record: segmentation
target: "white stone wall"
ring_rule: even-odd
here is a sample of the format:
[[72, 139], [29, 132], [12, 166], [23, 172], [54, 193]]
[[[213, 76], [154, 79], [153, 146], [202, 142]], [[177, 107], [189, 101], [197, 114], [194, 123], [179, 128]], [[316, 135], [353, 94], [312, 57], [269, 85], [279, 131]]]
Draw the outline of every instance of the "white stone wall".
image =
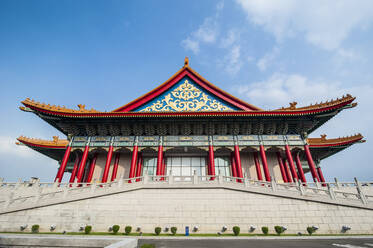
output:
[[199, 226], [199, 233], [215, 233], [221, 230], [222, 226], [226, 225], [230, 231], [233, 225], [241, 226], [241, 233], [247, 233], [251, 224], [258, 228], [254, 233], [260, 233], [261, 226], [268, 226], [272, 234], [274, 225], [283, 225], [288, 228], [287, 233], [306, 232], [306, 226], [316, 225], [320, 228], [316, 233], [340, 233], [343, 224], [352, 228], [348, 233], [373, 233], [373, 210], [314, 202], [298, 199], [291, 199], [283, 197], [225, 189], [209, 188], [159, 188], [157, 189], [141, 189], [66, 203], [0, 215], [0, 231], [18, 231], [21, 225], [28, 224], [28, 229], [34, 224], [40, 224], [40, 231], [48, 231], [51, 225], [57, 225], [56, 231], [78, 231], [80, 226], [91, 224], [94, 231], [107, 231], [108, 227], [118, 223], [122, 227], [130, 225], [135, 229], [140, 226], [143, 232], [154, 232], [155, 226], [176, 226], [181, 233], [186, 226]]

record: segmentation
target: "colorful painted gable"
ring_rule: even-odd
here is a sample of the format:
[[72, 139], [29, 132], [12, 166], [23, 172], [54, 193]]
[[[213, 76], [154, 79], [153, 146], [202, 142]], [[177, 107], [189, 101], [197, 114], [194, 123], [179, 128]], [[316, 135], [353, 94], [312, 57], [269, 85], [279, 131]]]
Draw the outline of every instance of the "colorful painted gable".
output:
[[189, 77], [185, 76], [178, 82], [169, 89], [162, 94], [153, 99], [145, 104], [133, 110], [135, 112], [192, 112], [205, 111], [203, 112], [212, 111], [232, 111], [241, 110], [236, 107], [222, 100], [211, 94], [201, 87], [196, 83]]

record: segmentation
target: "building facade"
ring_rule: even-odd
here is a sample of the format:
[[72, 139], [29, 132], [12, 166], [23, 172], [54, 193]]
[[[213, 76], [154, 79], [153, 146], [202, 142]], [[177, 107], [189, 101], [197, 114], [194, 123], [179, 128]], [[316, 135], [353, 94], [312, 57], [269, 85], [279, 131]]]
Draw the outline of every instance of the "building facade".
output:
[[80, 104], [77, 110], [37, 102], [27, 99], [22, 102], [21, 110], [33, 113], [66, 135], [67, 139], [60, 139], [56, 136], [51, 141], [29, 138], [22, 136], [18, 138], [19, 143], [27, 146], [58, 161], [59, 166], [55, 179], [59, 183], [64, 178], [72, 182], [110, 182], [120, 178], [138, 178], [146, 174], [159, 176], [170, 175], [179, 177], [195, 175], [208, 176], [208, 180], [214, 180], [219, 175], [240, 178], [268, 181], [274, 180], [278, 183], [305, 182], [307, 173], [311, 175], [313, 182], [325, 182], [321, 167], [320, 161], [358, 142], [365, 142], [361, 134], [328, 140], [324, 134], [319, 138], [308, 138], [311, 133], [344, 109], [356, 107], [355, 98], [348, 94], [339, 99], [303, 107], [297, 107], [297, 102], [292, 102], [289, 106], [271, 110], [264, 110], [241, 100], [216, 87], [191, 68], [187, 57], [183, 67], [167, 81], [151, 91], [131, 102], [112, 111], [103, 112], [93, 109], [89, 110]]

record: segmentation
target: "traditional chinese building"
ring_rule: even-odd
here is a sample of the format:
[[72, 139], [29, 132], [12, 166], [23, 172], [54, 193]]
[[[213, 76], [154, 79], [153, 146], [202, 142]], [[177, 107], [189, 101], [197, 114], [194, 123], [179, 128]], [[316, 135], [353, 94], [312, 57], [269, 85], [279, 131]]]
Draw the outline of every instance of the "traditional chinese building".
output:
[[356, 106], [355, 97], [348, 95], [338, 99], [304, 107], [298, 107], [295, 101], [288, 106], [272, 110], [264, 110], [241, 100], [220, 89], [205, 79], [190, 67], [186, 57], [184, 66], [165, 82], [153, 90], [127, 104], [109, 112], [85, 109], [85, 105], [79, 105], [77, 110], [38, 102], [29, 99], [23, 100], [21, 110], [33, 113], [66, 135], [67, 139], [54, 138], [50, 141], [22, 137], [17, 138], [19, 142], [57, 161], [59, 166], [55, 181], [61, 182], [63, 178], [69, 177], [69, 182], [110, 182], [120, 177], [127, 178], [141, 177], [146, 171], [149, 175], [160, 175], [189, 176], [195, 173], [202, 176], [209, 175], [211, 181], [218, 175], [231, 176], [239, 178], [247, 177], [256, 180], [284, 182], [306, 181], [305, 174], [310, 173], [314, 181], [321, 182], [325, 181], [320, 164], [322, 160], [341, 151], [355, 143], [364, 141], [361, 134], [341, 138], [329, 139], [324, 135], [319, 138], [309, 138], [308, 135], [343, 110]]

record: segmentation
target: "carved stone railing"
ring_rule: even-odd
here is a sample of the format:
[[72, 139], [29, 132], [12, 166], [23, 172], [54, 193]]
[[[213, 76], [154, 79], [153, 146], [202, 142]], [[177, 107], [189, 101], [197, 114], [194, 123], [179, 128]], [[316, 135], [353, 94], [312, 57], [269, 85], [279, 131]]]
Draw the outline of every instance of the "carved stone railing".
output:
[[355, 182], [350, 182], [302, 183], [298, 181], [297, 183], [277, 183], [273, 180], [269, 182], [250, 179], [225, 176], [200, 176], [196, 175], [190, 176], [152, 176], [145, 174], [144, 176], [128, 179], [121, 178], [113, 182], [105, 183], [98, 183], [94, 182], [90, 183], [42, 183], [37, 180], [29, 182], [6, 183], [0, 180], [0, 213], [15, 211], [35, 207], [61, 203], [67, 201], [73, 201], [116, 192], [149, 187], [155, 188], [194, 187], [207, 187], [205, 188], [218, 187], [243, 191], [262, 193], [294, 198], [305, 198], [308, 200], [321, 201], [336, 204], [359, 206], [373, 209], [373, 182], [360, 182], [355, 179]]

